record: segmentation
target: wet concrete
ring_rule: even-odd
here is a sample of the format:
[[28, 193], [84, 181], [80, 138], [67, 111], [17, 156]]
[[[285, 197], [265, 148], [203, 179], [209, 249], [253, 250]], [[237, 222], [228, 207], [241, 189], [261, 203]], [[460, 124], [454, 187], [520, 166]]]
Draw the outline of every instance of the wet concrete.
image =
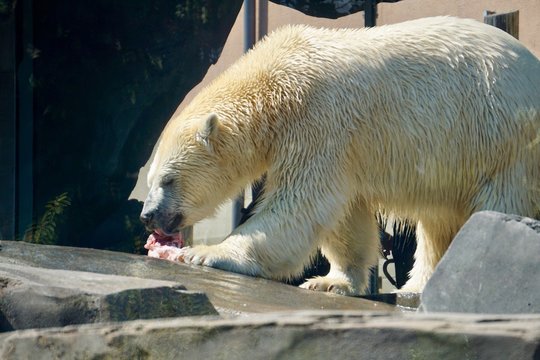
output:
[[146, 256], [92, 249], [28, 244], [23, 242], [0, 241], [0, 263], [23, 265], [53, 269], [94, 272], [104, 274], [128, 276], [151, 279], [174, 281], [190, 290], [205, 293], [215, 308], [223, 315], [232, 315], [297, 310], [358, 310], [381, 311], [397, 311], [396, 307], [380, 302], [306, 290], [277, 282], [259, 278], [255, 278], [205, 267], [193, 266], [150, 258]]
[[360, 296], [361, 298], [374, 301], [383, 302], [387, 304], [396, 305], [400, 310], [408, 312], [413, 312], [417, 310], [420, 305], [420, 300], [421, 294], [419, 293], [403, 292], [405, 293], [384, 293], [368, 295], [364, 295]]

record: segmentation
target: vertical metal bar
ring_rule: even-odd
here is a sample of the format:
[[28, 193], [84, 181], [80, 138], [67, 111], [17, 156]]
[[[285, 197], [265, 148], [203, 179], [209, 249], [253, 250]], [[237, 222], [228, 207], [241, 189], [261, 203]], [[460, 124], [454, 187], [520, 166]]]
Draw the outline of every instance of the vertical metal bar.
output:
[[244, 52], [247, 52], [254, 44], [256, 40], [255, 35], [256, 37], [256, 28], [255, 24], [256, 18], [256, 9], [255, 0], [244, 0]]
[[[364, 16], [365, 22], [364, 27], [372, 27], [376, 26], [377, 10], [377, 0], [366, 0], [364, 4]], [[378, 279], [379, 281], [378, 272], [378, 264], [373, 268], [371, 269], [370, 274], [370, 283], [368, 291], [371, 294], [377, 294], [379, 286]]]
[[519, 39], [519, 11], [515, 11], [507, 13], [498, 14], [492, 11], [486, 10], [484, 12], [484, 23], [494, 26], [503, 30], [513, 36], [517, 39]]
[[[257, 40], [259, 40], [266, 36], [268, 32], [268, 0], [258, 0], [258, 33]], [[260, 196], [262, 192], [264, 185], [265, 179], [264, 175], [263, 178], [252, 186], [252, 201], [255, 202]]]
[[376, 26], [377, 10], [377, 0], [366, 0], [365, 3], [364, 7], [365, 27], [372, 27]]
[[21, 27], [19, 47], [22, 56], [17, 75], [17, 91], [18, 95], [17, 112], [18, 123], [17, 132], [17, 158], [16, 163], [17, 167], [16, 174], [17, 179], [16, 192], [16, 203], [17, 209], [16, 228], [19, 236], [22, 237], [25, 231], [32, 222], [33, 210], [33, 91], [32, 87], [33, 75], [33, 11], [32, 0], [22, 0], [19, 4]]
[[379, 274], [378, 267], [379, 269], [379, 265], [377, 262], [377, 265], [370, 269], [369, 282], [368, 290], [368, 294], [378, 294], [379, 292]]
[[[255, 0], [244, 0], [244, 52], [246, 52], [253, 46], [255, 42], [256, 30], [255, 20], [256, 16], [256, 9]], [[242, 218], [242, 210], [244, 207], [244, 194], [242, 194], [234, 201], [232, 210], [233, 216], [232, 222], [233, 228], [238, 226]]]
[[258, 3], [258, 33], [257, 40], [261, 39], [267, 34], [268, 30], [268, 0], [259, 0]]

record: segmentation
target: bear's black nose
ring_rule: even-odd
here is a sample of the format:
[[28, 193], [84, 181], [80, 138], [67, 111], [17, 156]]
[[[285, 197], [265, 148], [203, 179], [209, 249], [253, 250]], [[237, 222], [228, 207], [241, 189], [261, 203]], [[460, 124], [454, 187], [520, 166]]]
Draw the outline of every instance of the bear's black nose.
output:
[[141, 222], [147, 226], [152, 222], [154, 215], [154, 211], [143, 211], [140, 216], [140, 218]]

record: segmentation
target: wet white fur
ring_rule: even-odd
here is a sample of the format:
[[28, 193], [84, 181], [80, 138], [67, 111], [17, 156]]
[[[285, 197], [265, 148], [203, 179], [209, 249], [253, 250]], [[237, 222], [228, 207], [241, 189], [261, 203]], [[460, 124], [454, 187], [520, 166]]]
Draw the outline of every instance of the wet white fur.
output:
[[379, 249], [375, 212], [380, 209], [418, 223], [418, 245], [414, 269], [405, 290], [420, 291], [457, 231], [473, 212], [486, 209], [535, 217], [540, 207], [540, 62], [515, 39], [495, 28], [474, 21], [445, 17], [436, 17], [368, 29], [318, 29], [305, 26], [289, 26], [274, 32], [200, 93], [179, 117], [171, 120], [165, 131], [148, 179], [154, 193], [159, 191], [161, 178], [173, 174], [179, 181], [164, 193], [186, 216], [185, 226], [211, 215], [216, 207], [267, 172], [265, 196], [253, 217], [218, 245], [182, 249], [182, 260], [273, 279], [298, 275], [319, 246], [332, 264], [329, 276], [308, 280], [302, 287], [353, 295], [365, 289], [369, 267], [376, 263]]

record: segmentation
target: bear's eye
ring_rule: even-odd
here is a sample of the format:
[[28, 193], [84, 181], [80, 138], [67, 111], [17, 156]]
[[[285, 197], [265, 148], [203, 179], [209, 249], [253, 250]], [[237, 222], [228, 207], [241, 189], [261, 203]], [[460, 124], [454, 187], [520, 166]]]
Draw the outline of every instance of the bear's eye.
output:
[[174, 179], [173, 177], [169, 177], [167, 178], [163, 178], [161, 182], [161, 186], [163, 187], [172, 185], [174, 181]]

